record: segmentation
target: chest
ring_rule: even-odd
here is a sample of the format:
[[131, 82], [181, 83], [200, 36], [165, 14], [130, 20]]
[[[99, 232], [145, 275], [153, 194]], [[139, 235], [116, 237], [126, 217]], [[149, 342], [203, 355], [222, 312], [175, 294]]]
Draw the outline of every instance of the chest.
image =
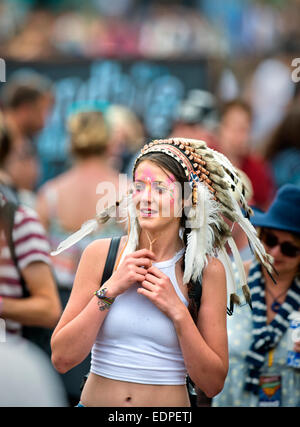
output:
[[123, 345], [135, 347], [137, 346], [149, 349], [154, 347], [159, 350], [167, 348], [178, 348], [179, 346], [177, 335], [172, 321], [164, 314], [146, 297], [136, 292], [140, 285], [134, 284], [125, 292], [117, 297], [105, 319], [99, 333], [98, 339], [113, 343], [119, 343], [119, 345]]
[[273, 309], [274, 308], [278, 307], [283, 304], [285, 300], [286, 294], [280, 296], [276, 298], [275, 298], [266, 292], [265, 295], [265, 300], [267, 308], [267, 324], [271, 323], [277, 314]]

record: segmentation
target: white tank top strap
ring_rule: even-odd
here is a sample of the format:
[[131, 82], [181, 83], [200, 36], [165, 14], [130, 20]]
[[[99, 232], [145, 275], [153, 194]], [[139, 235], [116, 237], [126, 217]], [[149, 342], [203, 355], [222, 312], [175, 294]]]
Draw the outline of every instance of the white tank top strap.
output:
[[185, 304], [187, 307], [188, 305], [188, 301], [183, 294], [178, 283], [175, 269], [177, 261], [183, 256], [185, 249], [186, 248], [181, 248], [171, 259], [155, 263], [153, 261], [153, 265], [158, 268], [162, 270], [163, 272], [169, 276], [177, 293]]
[[177, 261], [182, 258], [183, 255], [185, 251], [185, 248], [181, 248], [175, 255], [173, 258], [173, 262], [175, 265]]

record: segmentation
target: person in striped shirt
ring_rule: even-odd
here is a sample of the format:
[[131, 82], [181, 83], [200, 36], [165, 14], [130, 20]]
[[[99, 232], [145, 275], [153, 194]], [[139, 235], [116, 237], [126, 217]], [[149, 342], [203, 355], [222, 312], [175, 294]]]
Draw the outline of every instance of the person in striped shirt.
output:
[[[5, 208], [7, 201], [15, 206], [12, 231], [3, 218], [0, 225], [0, 318], [5, 320], [6, 332], [22, 335], [22, 326], [37, 326], [52, 328], [56, 325], [61, 313], [61, 306], [52, 272], [49, 253], [50, 249], [44, 229], [39, 220], [37, 215], [33, 210], [18, 203], [18, 196], [11, 179], [4, 168], [7, 157], [11, 151], [13, 137], [5, 125], [0, 115], [0, 217], [5, 213], [9, 215]], [[11, 235], [16, 258], [16, 266], [13, 259], [7, 239], [7, 235]], [[25, 281], [29, 296], [24, 299], [21, 275]]]

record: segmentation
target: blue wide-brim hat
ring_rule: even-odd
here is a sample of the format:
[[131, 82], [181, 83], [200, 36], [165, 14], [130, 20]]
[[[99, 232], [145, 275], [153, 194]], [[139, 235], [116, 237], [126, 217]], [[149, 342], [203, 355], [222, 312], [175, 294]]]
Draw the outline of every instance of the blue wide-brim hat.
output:
[[292, 184], [286, 184], [279, 189], [272, 203], [267, 212], [260, 212], [254, 208], [254, 214], [251, 218], [251, 223], [255, 226], [276, 229], [286, 231], [293, 233], [300, 233], [300, 187]]

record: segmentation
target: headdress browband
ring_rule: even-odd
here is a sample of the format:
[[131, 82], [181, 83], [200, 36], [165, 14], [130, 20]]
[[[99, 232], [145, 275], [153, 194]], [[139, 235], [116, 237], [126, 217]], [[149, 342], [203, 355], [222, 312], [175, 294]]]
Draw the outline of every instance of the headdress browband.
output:
[[203, 181], [214, 194], [216, 190], [209, 185], [213, 182], [208, 177], [210, 173], [205, 167], [207, 162], [203, 160], [202, 156], [197, 153], [195, 149], [189, 142], [184, 140], [171, 139], [169, 140], [155, 140], [146, 145], [142, 148], [141, 153], [137, 158], [135, 162], [134, 169], [135, 171], [135, 166], [139, 158], [148, 153], [153, 152], [162, 152], [174, 158], [180, 163], [189, 181], [194, 181], [196, 176], [198, 181]]

